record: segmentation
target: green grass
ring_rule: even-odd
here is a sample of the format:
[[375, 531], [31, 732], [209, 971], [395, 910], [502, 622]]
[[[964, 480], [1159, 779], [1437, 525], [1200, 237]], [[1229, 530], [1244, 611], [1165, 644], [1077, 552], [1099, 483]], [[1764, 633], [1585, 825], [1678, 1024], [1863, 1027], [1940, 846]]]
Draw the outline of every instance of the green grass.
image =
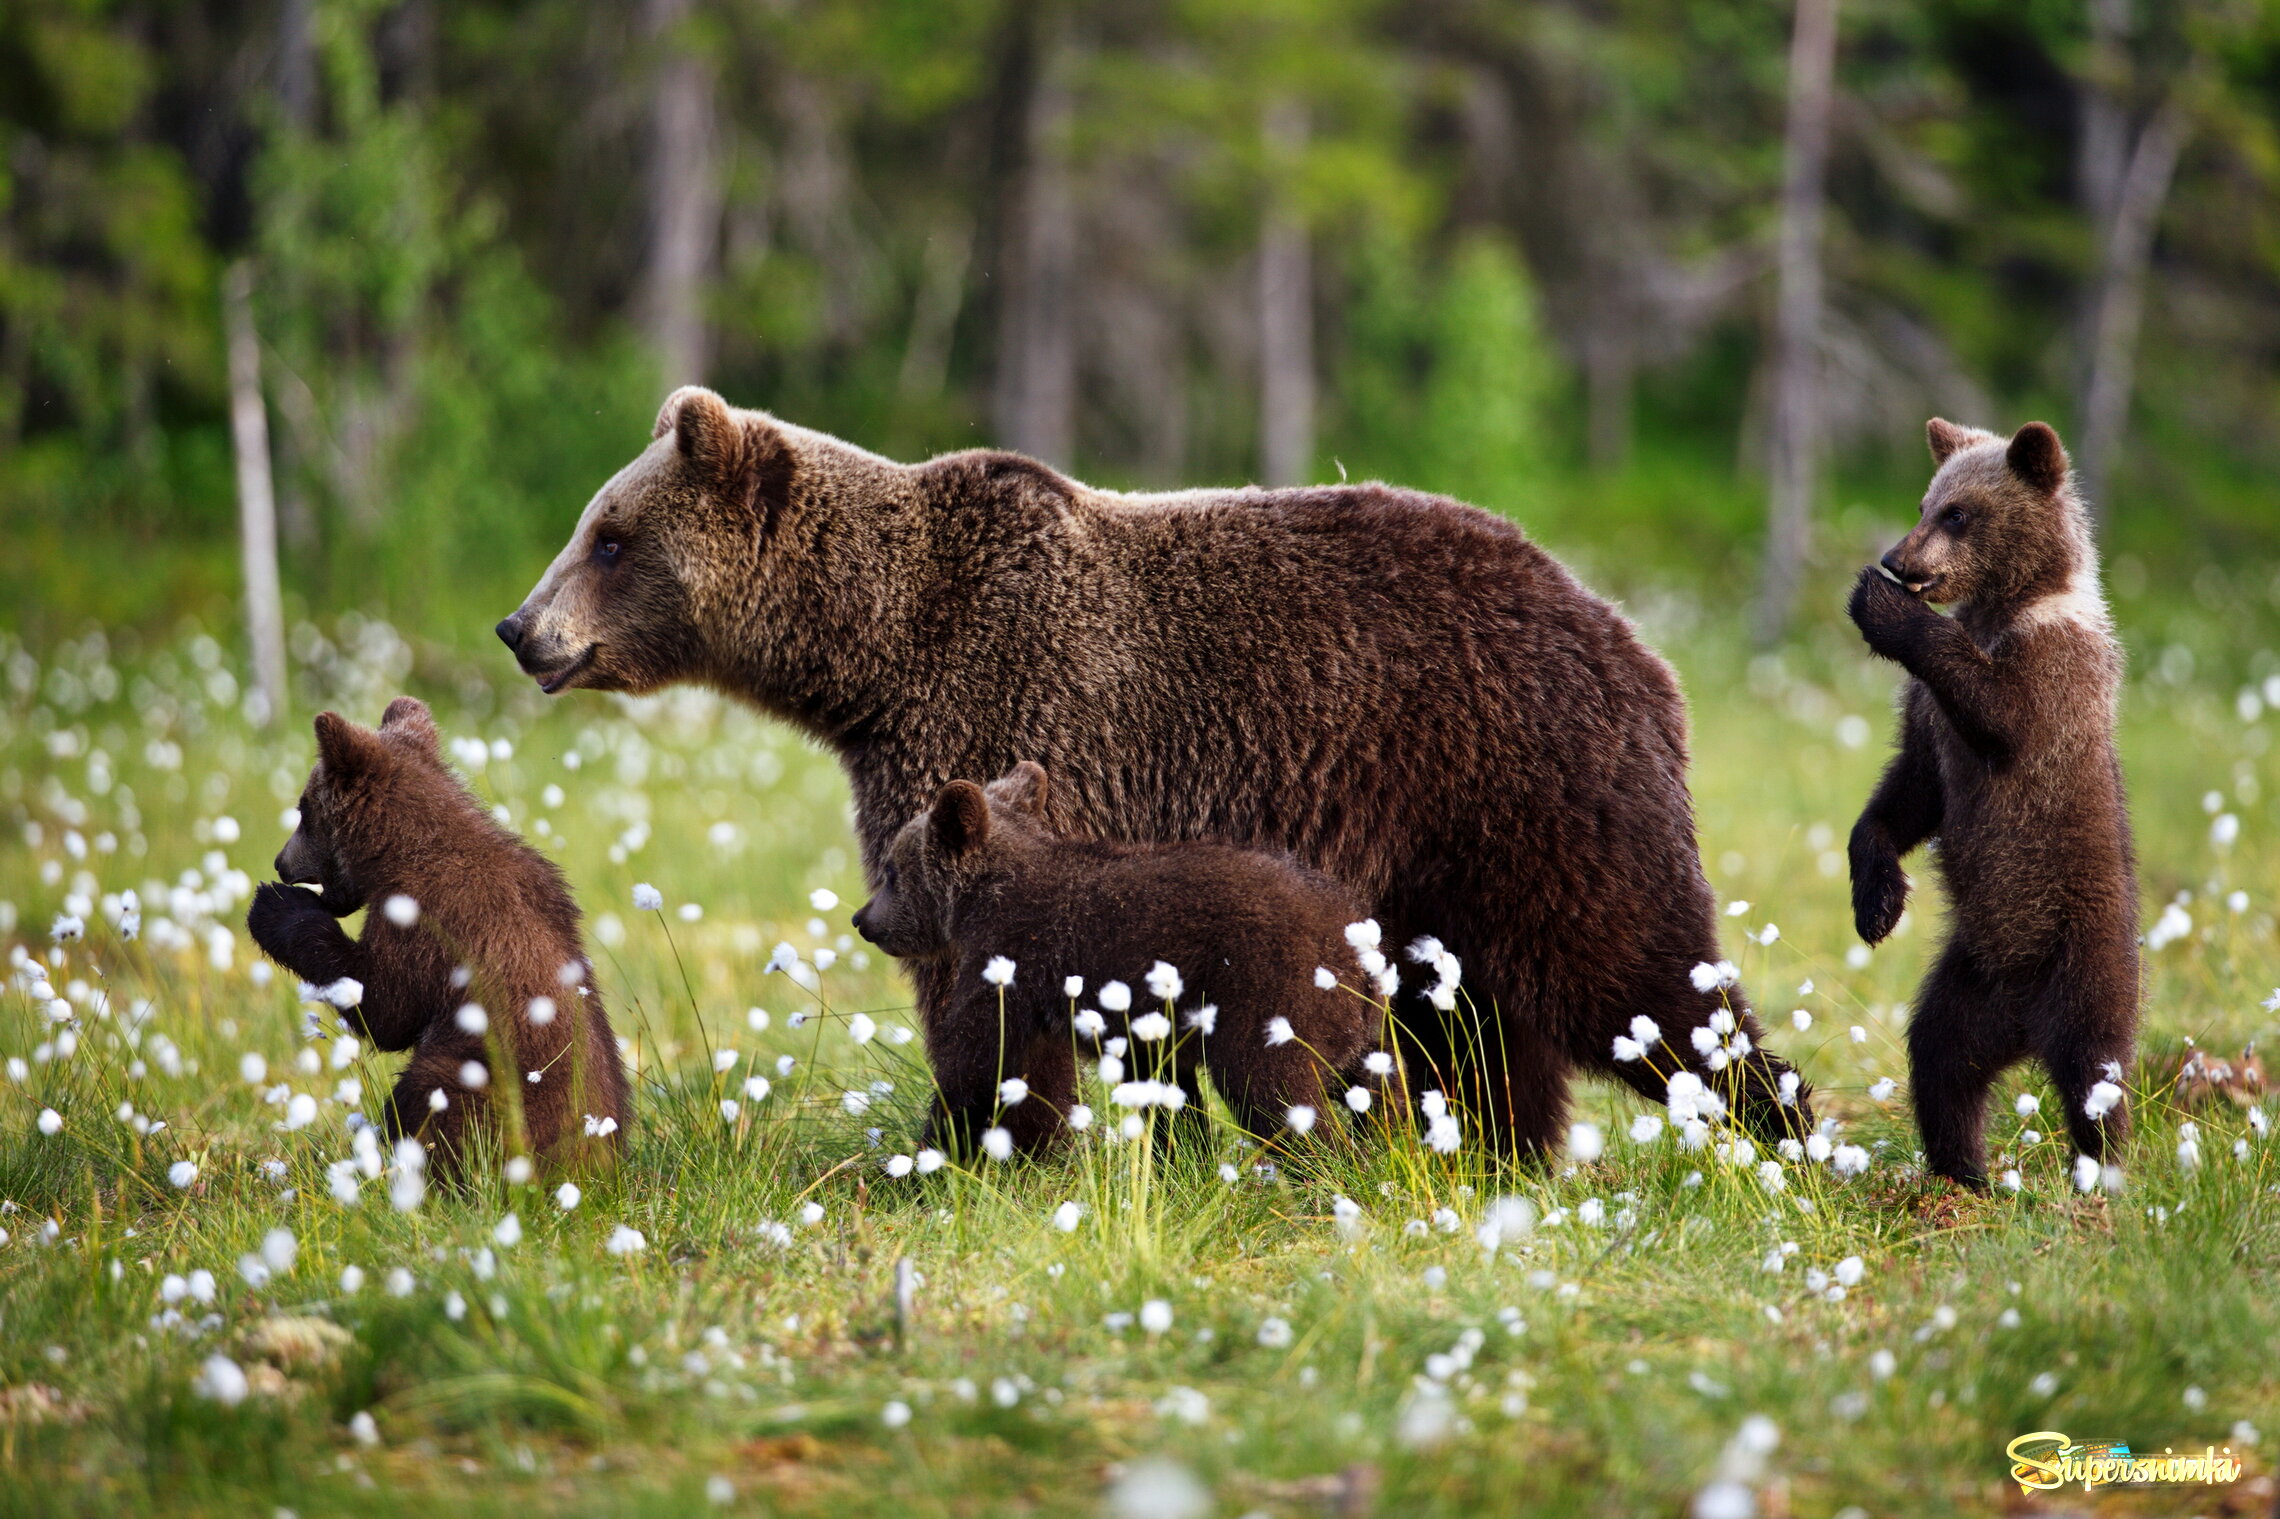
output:
[[[73, 1007], [73, 1054], [15, 974], [0, 997], [0, 1053], [28, 1063], [0, 1089], [0, 1506], [16, 1512], [691, 1513], [717, 1481], [731, 1513], [1086, 1514], [1149, 1494], [1148, 1461], [1167, 1457], [1209, 1492], [1217, 1514], [1679, 1514], [1719, 1475], [1743, 1479], [1763, 1514], [1942, 1514], [2002, 1507], [2006, 1442], [2040, 1428], [2152, 1450], [2230, 1444], [2268, 1472], [2280, 1430], [2280, 1151], [2229, 1104], [2183, 1110], [2166, 1075], [2187, 1036], [2226, 1054], [2274, 1029], [2259, 1001], [2280, 981], [2280, 770], [2236, 696], [2280, 665], [2249, 646], [2267, 620], [2204, 590], [2204, 601], [2125, 611], [2136, 661], [2125, 726], [2149, 921], [2182, 890], [2193, 931], [2150, 956], [2135, 1138], [2120, 1195], [2076, 1193], [2063, 1140], [2023, 1145], [2012, 1096], [2049, 1091], [2028, 1069], [2002, 1083], [1994, 1133], [2024, 1190], [1975, 1200], [1926, 1183], [1915, 1166], [1901, 1028], [1940, 910], [1929, 884], [1887, 948], [1854, 956], [1839, 850], [1882, 755], [1892, 677], [1825, 625], [1776, 657], [1751, 660], [1716, 617], [1677, 597], [1646, 608], [1694, 699], [1700, 827], [1736, 959], [1772, 1033], [1874, 1165], [1859, 1178], [1792, 1164], [1775, 1194], [1749, 1165], [1626, 1137], [1644, 1106], [1600, 1083], [1579, 1086], [1579, 1113], [1608, 1137], [1600, 1162], [1529, 1173], [1429, 1151], [1406, 1128], [1295, 1157], [1267, 1178], [1227, 1140], [1147, 1172], [1100, 1126], [1060, 1158], [890, 1178], [882, 1162], [913, 1149], [927, 1082], [901, 979], [841, 936], [860, 891], [837, 768], [783, 730], [704, 696], [544, 704], [493, 657], [466, 662], [359, 619], [295, 636], [302, 721], [266, 735], [242, 726], [217, 648], [186, 636], [129, 654], [95, 640], [13, 651], [0, 716], [0, 917]], [[564, 862], [583, 899], [618, 1029], [637, 1050], [641, 1094], [627, 1164], [564, 1211], [548, 1177], [517, 1187], [497, 1174], [398, 1212], [385, 1174], [338, 1202], [326, 1167], [351, 1154], [337, 1082], [359, 1080], [366, 1111], [393, 1076], [385, 1056], [333, 1069], [328, 1041], [307, 1042], [290, 977], [261, 981], [241, 928], [221, 965], [202, 919], [237, 927], [244, 875], [259, 881], [311, 755], [305, 713], [330, 703], [367, 722], [402, 688], [432, 698], [451, 737], [506, 741], [471, 779]], [[764, 967], [778, 942], [840, 951], [814, 996]], [[1543, 1222], [1490, 1254], [1474, 1231], [1501, 1195], [1529, 1198]], [[318, 1115], [296, 1131], [240, 1070], [248, 1051]], [[2115, 1500], [2129, 1513], [2217, 1513], [2220, 1493], [2143, 1492]], [[48, 925], [73, 891], [93, 901], [86, 939], [49, 956]], [[250, 1395], [228, 1406], [194, 1386], [217, 1352], [250, 1376]], [[122, 943], [99, 903], [129, 886], [144, 894], [142, 937]], [[288, 1229], [291, 1263], [255, 1286], [237, 1264]], [[1838, 1301], [1807, 1283], [1851, 1256], [1863, 1273]], [[165, 1279], [204, 1270], [214, 1299], [165, 1302]], [[2202, 801], [2211, 790], [2242, 828], [2221, 850]], [[1779, 1429], [1769, 1453], [1737, 1439], [1752, 1414]], [[1154, 1299], [1171, 1310], [1160, 1335], [1127, 1318]], [[663, 915], [632, 910], [637, 880], [664, 891]], [[2177, 1158], [2184, 1121], [2199, 1125], [2201, 1165]], [[894, 1273], [907, 1259], [915, 1291], [898, 1317]], [[841, 1094], [890, 1082], [857, 1117]], [[621, 1226], [647, 1248], [610, 1253]]]

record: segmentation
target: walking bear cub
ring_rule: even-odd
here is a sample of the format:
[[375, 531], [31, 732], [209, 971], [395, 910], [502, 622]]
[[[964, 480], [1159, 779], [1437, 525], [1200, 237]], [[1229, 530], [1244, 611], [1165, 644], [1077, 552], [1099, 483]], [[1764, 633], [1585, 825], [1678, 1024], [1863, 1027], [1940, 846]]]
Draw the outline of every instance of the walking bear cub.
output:
[[[314, 719], [319, 756], [299, 803], [299, 823], [274, 862], [280, 880], [257, 889], [248, 914], [248, 931], [268, 955], [311, 984], [358, 981], [363, 998], [342, 1015], [351, 1028], [383, 1051], [414, 1050], [383, 1115], [389, 1136], [415, 1135], [433, 1147], [444, 1170], [454, 1167], [470, 1128], [492, 1122], [492, 1080], [514, 1082], [527, 1143], [541, 1157], [557, 1162], [614, 1156], [630, 1114], [630, 1097], [618, 1050], [582, 944], [578, 909], [557, 867], [501, 825], [443, 763], [430, 711], [416, 699], [397, 698], [376, 732], [327, 712]], [[350, 939], [335, 920], [371, 905], [361, 938]], [[494, 1048], [512, 1060], [512, 1073], [491, 1069]]]
[[[1205, 1069], [1244, 1129], [1263, 1138], [1284, 1130], [1295, 1106], [1323, 1113], [1353, 1087], [1380, 1084], [1393, 1067], [1381, 1049], [1384, 1011], [1370, 999], [1346, 930], [1365, 916], [1355, 896], [1330, 878], [1273, 854], [1205, 842], [1138, 845], [1064, 837], [1045, 823], [1047, 773], [1029, 761], [987, 787], [955, 780], [896, 835], [881, 865], [879, 889], [854, 917], [861, 934], [892, 956], [955, 961], [952, 995], [925, 1029], [950, 1142], [969, 1141], [997, 1121], [1026, 1149], [1049, 1141], [1076, 1098], [1076, 1065], [1070, 1016], [1088, 1043], [1121, 1037], [1134, 1078], [1177, 1083], [1183, 1105], [1195, 1101], [1197, 1068]], [[1013, 1076], [1027, 1083], [1027, 1096], [1004, 1106], [1001, 1083]], [[1089, 991], [1099, 1011], [1074, 1007]]]
[[2026, 1056], [2040, 1058], [2063, 1097], [2071, 1138], [2081, 1154], [2103, 1162], [2127, 1134], [2120, 1081], [2132, 1058], [2138, 1005], [2137, 902], [2126, 801], [2113, 737], [2122, 661], [2100, 590], [2090, 526], [2057, 434], [2032, 422], [2009, 440], [1934, 418], [1926, 430], [1937, 468], [1913, 531], [1858, 579], [1848, 608], [1872, 652], [1906, 669], [1899, 747], [1850, 836], [1855, 927], [1869, 944], [1889, 935], [1907, 900], [1901, 857], [1935, 835], [1952, 910], [1948, 939], [1917, 1000], [1909, 1035], [1916, 1110], [1930, 1170], [1976, 1189], [1987, 1185], [1983, 1130], [1986, 1096], [2000, 1073]]

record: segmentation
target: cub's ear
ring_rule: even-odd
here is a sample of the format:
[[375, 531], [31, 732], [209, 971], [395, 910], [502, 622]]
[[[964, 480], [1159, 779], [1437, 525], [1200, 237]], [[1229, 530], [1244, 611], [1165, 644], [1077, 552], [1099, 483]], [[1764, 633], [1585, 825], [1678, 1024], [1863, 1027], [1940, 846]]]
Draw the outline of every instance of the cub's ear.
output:
[[1022, 811], [1040, 819], [1044, 816], [1049, 784], [1048, 775], [1043, 766], [1034, 761], [1022, 761], [986, 789], [990, 797], [1017, 811]]
[[1955, 453], [1984, 435], [1973, 429], [1961, 426], [1938, 416], [1927, 420], [1926, 436], [1929, 449], [1936, 465], [1943, 464]]
[[990, 828], [988, 804], [982, 788], [969, 781], [960, 780], [947, 783], [938, 795], [931, 814], [931, 831], [936, 844], [947, 854], [954, 857], [970, 852], [986, 842]]
[[718, 499], [753, 510], [765, 529], [789, 499], [793, 455], [782, 434], [768, 418], [756, 413], [737, 413], [717, 393], [700, 386], [684, 386], [668, 396], [653, 427], [653, 440], [673, 434], [677, 452], [706, 490]]
[[380, 729], [383, 735], [406, 742], [429, 758], [439, 758], [439, 733], [429, 708], [417, 698], [402, 696], [391, 701], [384, 714]]
[[2069, 462], [2064, 447], [2055, 431], [2047, 424], [2037, 421], [2022, 426], [2010, 441], [2006, 456], [2010, 470], [2026, 483], [2044, 494], [2055, 494], [2067, 480]]
[[369, 771], [382, 758], [377, 735], [327, 710], [313, 720], [319, 758], [329, 776], [339, 778], [356, 777]]

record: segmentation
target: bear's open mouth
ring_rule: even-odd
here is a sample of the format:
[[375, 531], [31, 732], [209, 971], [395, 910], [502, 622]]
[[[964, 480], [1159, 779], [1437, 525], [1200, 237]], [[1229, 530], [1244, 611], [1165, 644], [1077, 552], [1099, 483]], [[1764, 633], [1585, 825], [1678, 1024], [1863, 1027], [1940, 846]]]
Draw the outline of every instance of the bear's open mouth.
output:
[[598, 643], [591, 643], [578, 656], [552, 674], [542, 675], [534, 674], [542, 692], [548, 695], [558, 694], [575, 677], [593, 662], [599, 647]]

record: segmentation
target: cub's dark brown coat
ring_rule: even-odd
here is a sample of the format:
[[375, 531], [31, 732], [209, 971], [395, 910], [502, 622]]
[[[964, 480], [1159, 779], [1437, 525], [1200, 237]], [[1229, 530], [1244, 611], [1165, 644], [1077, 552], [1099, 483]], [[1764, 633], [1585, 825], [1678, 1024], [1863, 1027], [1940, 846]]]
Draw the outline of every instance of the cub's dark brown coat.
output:
[[[1125, 1068], [1134, 1079], [1174, 1080], [1193, 1103], [1198, 1068], [1207, 1070], [1241, 1126], [1263, 1138], [1283, 1133], [1290, 1108], [1303, 1104], [1323, 1116], [1354, 1085], [1378, 1086], [1363, 1062], [1381, 1043], [1384, 1025], [1344, 931], [1363, 916], [1360, 901], [1333, 880], [1281, 856], [1206, 842], [1136, 845], [1061, 837], [1046, 820], [1047, 776], [1040, 766], [1026, 762], [987, 788], [955, 780], [890, 843], [879, 889], [854, 919], [864, 936], [897, 958], [950, 961], [948, 1002], [927, 1024], [928, 1047], [952, 1137], [969, 1141], [998, 1119], [1026, 1146], [1050, 1136], [1074, 1099], [1076, 1062], [1065, 976], [1081, 976], [1087, 999], [1119, 981], [1133, 993], [1129, 1009], [1105, 1011], [1106, 1028], [1085, 1040], [1126, 1037]], [[1144, 1042], [1131, 1034], [1132, 1019], [1167, 1011], [1145, 984], [1159, 960], [1182, 976], [1169, 1037]], [[999, 1083], [1013, 1075], [1027, 1081], [1031, 1095], [1000, 1115]], [[1014, 980], [1002, 990], [982, 976], [987, 963], [1000, 956], [1015, 962]], [[1316, 984], [1323, 967], [1343, 983], [1327, 989]]]
[[[630, 1117], [630, 1097], [614, 1036], [582, 945], [579, 912], [557, 867], [498, 823], [440, 759], [436, 727], [423, 703], [399, 697], [376, 732], [325, 712], [314, 721], [319, 755], [300, 802], [300, 822], [274, 862], [281, 881], [258, 888], [247, 917], [250, 934], [271, 957], [306, 981], [323, 984], [350, 977], [363, 985], [363, 1003], [342, 1016], [381, 1051], [415, 1050], [389, 1099], [385, 1124], [391, 1135], [419, 1134], [449, 1165], [470, 1125], [490, 1120], [490, 1082], [471, 1088], [461, 1074], [470, 1061], [519, 1093], [526, 1137], [534, 1152], [553, 1161], [615, 1153]], [[484, 1009], [490, 1030], [515, 1062], [510, 1071], [492, 1071], [485, 1035], [461, 1028], [457, 1011], [470, 1001]], [[418, 905], [410, 925], [393, 922], [384, 905], [401, 894]], [[585, 1133], [587, 1115], [618, 1125], [608, 1144], [589, 1143]], [[350, 940], [336, 920], [370, 905], [362, 937]], [[430, 1104], [438, 1090], [448, 1104], [438, 1112]]]
[[[1673, 676], [1620, 615], [1508, 523], [1456, 502], [1380, 485], [1128, 495], [1091, 489], [1021, 456], [973, 451], [907, 467], [689, 388], [667, 399], [651, 447], [597, 493], [564, 550], [500, 633], [543, 687], [642, 691], [689, 679], [741, 697], [834, 747], [850, 775], [866, 870], [874, 887], [892, 835], [954, 777], [999, 775], [1026, 756], [1052, 770], [1055, 823], [1083, 835], [1134, 842], [1216, 839], [1289, 853], [1355, 888], [1394, 946], [1431, 934], [1462, 959], [1473, 1006], [1445, 1017], [1409, 988], [1395, 1004], [1412, 1081], [1443, 1087], [1505, 1146], [1548, 1150], [1562, 1135], [1569, 1072], [1582, 1067], [1664, 1096], [1650, 1062], [1615, 1063], [1611, 1040], [1643, 1013], [1669, 1035], [1652, 1066], [1700, 1068], [1687, 1036], [1723, 1004], [1689, 982], [1695, 964], [1720, 958], [1712, 896], [1700, 868], [1688, 789], [1685, 709]], [[1774, 1099], [1781, 1062], [1762, 1053], [1747, 1064], [1745, 1114], [1771, 1130], [1804, 1117]], [[961, 966], [929, 960], [915, 967], [922, 1018], [942, 1016]]]
[[[2009, 440], [1934, 418], [1927, 433], [1937, 468], [1915, 528], [1882, 561], [1861, 573], [1849, 609], [1873, 652], [1906, 668], [1899, 749], [1854, 828], [1850, 848], [1856, 928], [1872, 944], [1889, 934], [1907, 901], [1901, 856], [1933, 836], [1952, 907], [1948, 941], [1917, 998], [1910, 1029], [1914, 1100], [1930, 1169], [1973, 1187], [1986, 1186], [1983, 1122], [1988, 1089], [2006, 1068], [2028, 1055], [2041, 1059], [2063, 1097], [2071, 1138], [2081, 1153], [2103, 1160], [2126, 1134], [2126, 1107], [2093, 1119], [2084, 1104], [2101, 1079], [2120, 1084], [2132, 1058], [2138, 1005], [2137, 904], [2129, 824], [2114, 735], [2122, 661], [2101, 595], [2090, 528], [2057, 434], [2035, 422]], [[1954, 603], [1954, 617], [1941, 617], [1927, 602]]]

